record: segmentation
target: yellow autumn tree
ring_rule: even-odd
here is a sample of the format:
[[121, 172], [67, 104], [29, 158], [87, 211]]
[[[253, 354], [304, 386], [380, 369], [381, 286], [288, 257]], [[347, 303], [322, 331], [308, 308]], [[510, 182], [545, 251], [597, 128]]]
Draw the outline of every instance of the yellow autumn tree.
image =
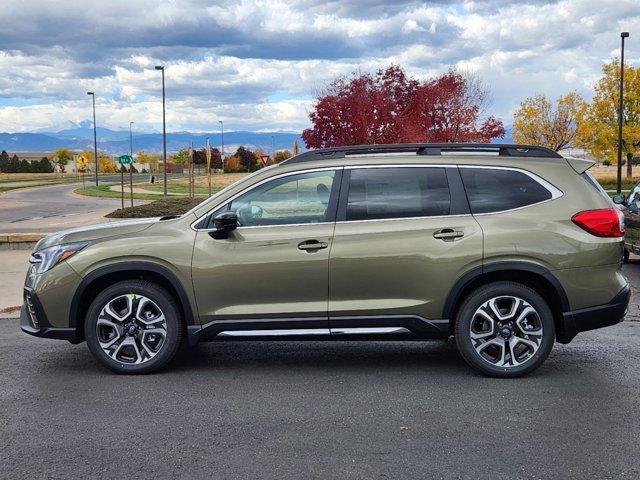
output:
[[586, 103], [575, 91], [559, 97], [555, 105], [544, 95], [539, 95], [525, 99], [514, 115], [514, 125], [513, 136], [516, 143], [545, 146], [555, 151], [574, 146], [578, 129], [582, 121], [586, 107]]
[[158, 171], [158, 165], [161, 160], [161, 156], [156, 153], [147, 153], [143, 151], [139, 151], [136, 156], [136, 163], [143, 165], [147, 169], [149, 173], [154, 173]]
[[111, 158], [107, 156], [103, 156], [99, 155], [98, 159], [99, 171], [101, 173], [116, 173], [118, 170], [118, 166], [116, 162]]
[[[619, 104], [620, 60], [614, 60], [601, 68], [603, 75], [595, 87], [594, 97], [586, 112], [585, 118], [580, 127], [578, 138], [580, 146], [591, 151], [595, 158], [608, 159], [617, 163], [618, 116]], [[631, 158], [636, 155], [640, 147], [640, 67], [625, 65], [625, 79], [623, 105], [623, 157], [628, 160], [627, 175], [631, 176]]]

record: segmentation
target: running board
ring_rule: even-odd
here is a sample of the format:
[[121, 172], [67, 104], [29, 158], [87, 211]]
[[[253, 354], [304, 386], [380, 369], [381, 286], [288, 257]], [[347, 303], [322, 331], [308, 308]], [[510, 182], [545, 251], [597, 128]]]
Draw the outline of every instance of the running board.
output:
[[373, 327], [371, 328], [348, 328], [326, 329], [290, 329], [268, 330], [243, 330], [223, 331], [217, 334], [217, 337], [253, 337], [288, 336], [327, 335], [364, 335], [387, 334], [411, 334], [409, 330], [403, 327]]
[[289, 338], [300, 340], [306, 339], [315, 340], [337, 340], [342, 339], [359, 340], [376, 339], [383, 340], [406, 339], [438, 339], [447, 338], [450, 334], [449, 328], [450, 322], [446, 319], [429, 319], [414, 315], [377, 315], [371, 316], [304, 317], [290, 318], [214, 319], [202, 325], [191, 325], [187, 327], [189, 344], [192, 345], [201, 341], [262, 338], [283, 340]]

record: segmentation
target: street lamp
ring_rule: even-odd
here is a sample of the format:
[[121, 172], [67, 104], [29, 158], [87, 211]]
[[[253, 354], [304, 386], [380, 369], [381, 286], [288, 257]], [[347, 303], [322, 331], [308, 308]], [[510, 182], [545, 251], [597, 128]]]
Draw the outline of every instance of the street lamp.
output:
[[133, 159], [133, 151], [132, 134], [132, 125], [135, 123], [132, 121], [129, 122], [130, 132], [130, 155]]
[[[130, 190], [130, 195], [131, 207], [133, 207], [133, 184], [132, 180], [133, 162], [133, 154], [132, 131], [132, 125], [135, 123], [132, 121], [129, 122], [130, 136], [130, 149], [131, 163], [129, 164]], [[122, 172], [122, 164], [121, 166], [121, 174]]]
[[96, 119], [95, 100], [95, 96], [94, 92], [87, 92], [87, 96], [88, 95], [92, 96], [93, 110], [93, 120], [94, 142], [94, 149], [95, 171], [95, 185], [98, 186], [98, 165], [97, 142]]
[[224, 133], [223, 122], [224, 121], [220, 120], [218, 122], [221, 126], [221, 157], [222, 161], [223, 171], [224, 173]]
[[[621, 32], [621, 62], [620, 69], [621, 67], [620, 76], [619, 106], [618, 119], [618, 141], [617, 162], [618, 160], [617, 169], [617, 193], [621, 194], [622, 174], [622, 134], [623, 112], [623, 99], [624, 77], [624, 48], [625, 38], [629, 37], [629, 32]], [[627, 168], [629, 173], [630, 163]]]
[[162, 94], [163, 116], [163, 170], [164, 170], [163, 174], [164, 188], [163, 187], [164, 196], [167, 196], [167, 169], [166, 136], [166, 125], [165, 102], [165, 66], [155, 66], [155, 70], [159, 70], [162, 71]]

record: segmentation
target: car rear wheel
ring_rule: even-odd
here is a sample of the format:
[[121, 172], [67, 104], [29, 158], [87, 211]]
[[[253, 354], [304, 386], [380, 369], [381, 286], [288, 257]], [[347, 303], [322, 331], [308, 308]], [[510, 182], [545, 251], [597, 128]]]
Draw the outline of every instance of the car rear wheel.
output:
[[480, 287], [471, 293], [464, 301], [458, 311], [455, 326], [455, 338], [457, 346], [462, 356], [471, 367], [486, 375], [496, 377], [516, 377], [524, 375], [538, 368], [548, 356], [553, 346], [555, 337], [554, 319], [548, 305], [540, 295], [529, 287], [514, 282], [497, 282]]
[[96, 359], [108, 368], [118, 373], [131, 374], [149, 373], [158, 370], [173, 358], [180, 345], [182, 334], [182, 326], [178, 308], [172, 296], [164, 289], [153, 283], [140, 280], [127, 280], [108, 287], [96, 297], [89, 308], [85, 321], [84, 329], [88, 347]]

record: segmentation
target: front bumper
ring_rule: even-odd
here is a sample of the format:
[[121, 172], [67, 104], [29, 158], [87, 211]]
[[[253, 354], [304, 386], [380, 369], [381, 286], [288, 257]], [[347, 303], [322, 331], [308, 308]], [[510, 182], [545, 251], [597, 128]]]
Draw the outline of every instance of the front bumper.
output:
[[20, 325], [23, 332], [35, 336], [45, 338], [66, 340], [72, 343], [79, 343], [83, 340], [78, 334], [77, 329], [73, 327], [55, 327], [50, 324], [36, 294], [28, 288], [25, 288], [25, 301], [21, 309], [20, 316]]
[[567, 312], [564, 312], [560, 327], [556, 333], [556, 338], [559, 343], [568, 343], [580, 332], [601, 328], [614, 325], [623, 321], [629, 304], [631, 291], [629, 285], [626, 285], [611, 301], [606, 304]]

